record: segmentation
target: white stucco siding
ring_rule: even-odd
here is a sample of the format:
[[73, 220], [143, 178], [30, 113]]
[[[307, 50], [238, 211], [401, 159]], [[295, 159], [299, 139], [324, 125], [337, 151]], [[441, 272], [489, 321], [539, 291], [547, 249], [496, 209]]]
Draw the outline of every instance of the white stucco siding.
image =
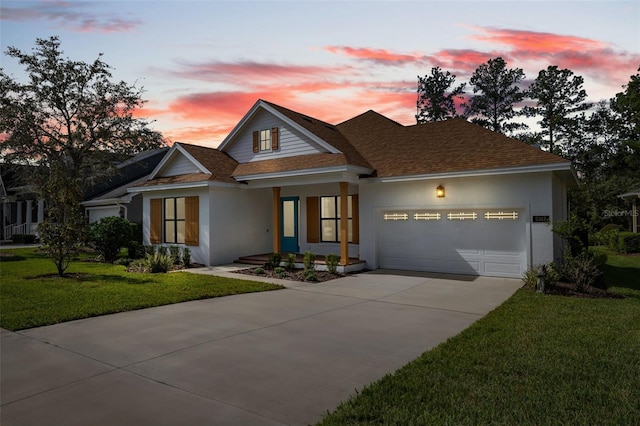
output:
[[[531, 265], [553, 260], [554, 251], [553, 238], [550, 226], [546, 224], [531, 224], [532, 215], [553, 215], [552, 206], [552, 173], [530, 173], [508, 175], [422, 180], [418, 181], [375, 183], [364, 183], [360, 185], [360, 258], [367, 261], [368, 268], [377, 269], [380, 264], [380, 231], [382, 214], [386, 211], [411, 210], [427, 209], [436, 211], [475, 210], [482, 212], [495, 209], [503, 210], [510, 209], [516, 210], [522, 217], [505, 232], [517, 232], [513, 240], [524, 240], [514, 244], [523, 247], [523, 269]], [[474, 238], [483, 233], [498, 232], [487, 225], [478, 226], [465, 231], [470, 225], [461, 221], [458, 228], [453, 228], [454, 223], [449, 224], [450, 228], [442, 232], [458, 232], [459, 241], [465, 241], [464, 232], [475, 232]], [[444, 198], [436, 198], [435, 193], [437, 185], [444, 185], [446, 194]], [[506, 241], [507, 248], [513, 251], [513, 245]], [[500, 247], [492, 247], [495, 251], [500, 251]]]
[[210, 212], [210, 246], [209, 265], [216, 265], [230, 263], [242, 256], [268, 253], [272, 252], [273, 238], [271, 198], [272, 194], [270, 189], [264, 189], [250, 190], [246, 189], [214, 187], [210, 189], [210, 199], [208, 207]]
[[[156, 191], [143, 194], [143, 245], [150, 245], [150, 199], [155, 198], [185, 197], [190, 196], [199, 196], [199, 246], [187, 246], [191, 252], [191, 258], [193, 262], [209, 265], [210, 233], [210, 225], [208, 208], [209, 206], [209, 194], [207, 188], [187, 188], [185, 189], [180, 189], [160, 191]], [[169, 246], [174, 244], [161, 244]], [[183, 244], [176, 244], [180, 246], [186, 246]]]
[[[249, 121], [242, 131], [240, 131], [233, 142], [226, 151], [230, 156], [240, 163], [265, 160], [277, 158], [319, 153], [324, 151], [318, 144], [307, 138], [291, 126], [276, 117], [265, 111], [259, 111], [253, 119]], [[271, 151], [256, 153], [253, 152], [253, 131], [269, 129], [275, 127], [279, 127], [279, 149], [275, 151]]]
[[118, 205], [112, 205], [108, 206], [98, 206], [85, 208], [89, 216], [89, 222], [91, 223], [96, 222], [103, 218], [114, 216], [120, 217], [121, 207]]

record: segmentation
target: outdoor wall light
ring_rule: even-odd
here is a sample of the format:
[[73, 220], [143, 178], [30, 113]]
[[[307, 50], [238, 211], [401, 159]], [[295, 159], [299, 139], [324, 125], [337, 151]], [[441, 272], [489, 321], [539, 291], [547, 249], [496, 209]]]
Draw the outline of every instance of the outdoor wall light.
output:
[[436, 197], [439, 198], [444, 198], [445, 196], [445, 188], [441, 185], [439, 185], [436, 189]]

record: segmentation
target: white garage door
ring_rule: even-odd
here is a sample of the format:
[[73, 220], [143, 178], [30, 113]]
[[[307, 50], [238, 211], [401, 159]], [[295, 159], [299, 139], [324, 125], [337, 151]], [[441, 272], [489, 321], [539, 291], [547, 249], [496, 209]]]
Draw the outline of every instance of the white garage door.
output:
[[380, 216], [379, 252], [381, 268], [507, 277], [521, 277], [526, 269], [526, 227], [522, 211], [513, 209], [478, 209], [474, 210], [410, 210], [385, 212]]

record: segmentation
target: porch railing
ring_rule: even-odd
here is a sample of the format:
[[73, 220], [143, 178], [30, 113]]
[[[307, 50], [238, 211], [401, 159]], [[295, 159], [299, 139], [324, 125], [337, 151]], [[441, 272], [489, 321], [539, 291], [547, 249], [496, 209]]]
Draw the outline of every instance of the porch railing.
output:
[[14, 224], [8, 225], [4, 227], [4, 232], [3, 234], [4, 240], [8, 240], [12, 239], [13, 235], [20, 234], [35, 234], [37, 227], [38, 223], [25, 223], [21, 224]]

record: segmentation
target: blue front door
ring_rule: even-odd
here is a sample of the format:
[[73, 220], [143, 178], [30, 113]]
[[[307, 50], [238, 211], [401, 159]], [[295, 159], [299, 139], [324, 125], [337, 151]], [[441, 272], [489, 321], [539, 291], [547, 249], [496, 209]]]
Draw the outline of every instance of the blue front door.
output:
[[281, 233], [281, 251], [284, 253], [296, 253], [299, 251], [298, 238], [298, 209], [299, 197], [283, 197], [281, 200], [280, 213], [281, 211], [281, 221], [280, 225]]

